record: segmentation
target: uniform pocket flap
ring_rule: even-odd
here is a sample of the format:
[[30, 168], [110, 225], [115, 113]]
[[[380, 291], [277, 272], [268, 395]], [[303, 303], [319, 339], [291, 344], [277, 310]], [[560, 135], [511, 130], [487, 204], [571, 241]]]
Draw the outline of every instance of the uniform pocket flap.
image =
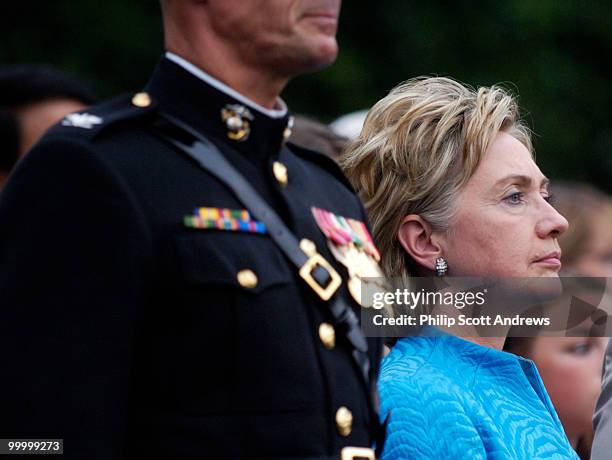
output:
[[228, 232], [217, 232], [213, 231], [202, 231], [182, 233], [176, 237], [176, 247], [183, 275], [189, 283], [198, 284], [210, 284], [233, 285], [255, 293], [259, 292], [272, 286], [292, 282], [291, 268], [281, 254], [274, 242], [266, 235], [251, 234]]

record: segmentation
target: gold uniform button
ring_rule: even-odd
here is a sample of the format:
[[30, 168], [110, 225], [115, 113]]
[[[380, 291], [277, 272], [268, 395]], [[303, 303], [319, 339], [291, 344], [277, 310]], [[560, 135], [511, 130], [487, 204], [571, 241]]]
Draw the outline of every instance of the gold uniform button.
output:
[[240, 285], [246, 288], [251, 289], [256, 287], [258, 283], [258, 279], [256, 274], [252, 270], [248, 269], [244, 269], [237, 273], [237, 279]]
[[347, 407], [342, 406], [337, 410], [335, 418], [336, 424], [338, 431], [341, 436], [349, 436], [352, 431], [353, 415], [351, 411]]
[[286, 166], [280, 162], [276, 161], [273, 164], [273, 173], [276, 179], [282, 187], [286, 186], [288, 182], [288, 172]]
[[335, 329], [331, 324], [327, 323], [322, 323], [319, 327], [319, 337], [321, 341], [326, 348], [330, 350], [335, 347]]
[[132, 104], [137, 107], [145, 108], [150, 106], [152, 102], [151, 98], [149, 94], [145, 92], [140, 92], [136, 94], [135, 94], [132, 99]]

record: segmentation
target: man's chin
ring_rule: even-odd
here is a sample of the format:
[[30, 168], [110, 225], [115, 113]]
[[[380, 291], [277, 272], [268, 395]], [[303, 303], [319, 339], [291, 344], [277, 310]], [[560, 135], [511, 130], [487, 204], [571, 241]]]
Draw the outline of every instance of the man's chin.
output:
[[331, 65], [335, 60], [335, 55], [319, 55], [304, 57], [299, 61], [294, 61], [291, 66], [287, 71], [292, 77], [317, 71], [325, 68]]
[[310, 69], [311, 71], [320, 69], [329, 66], [334, 63], [338, 55], [338, 45], [336, 39], [332, 37], [326, 37], [323, 39], [318, 39], [315, 44], [311, 58]]

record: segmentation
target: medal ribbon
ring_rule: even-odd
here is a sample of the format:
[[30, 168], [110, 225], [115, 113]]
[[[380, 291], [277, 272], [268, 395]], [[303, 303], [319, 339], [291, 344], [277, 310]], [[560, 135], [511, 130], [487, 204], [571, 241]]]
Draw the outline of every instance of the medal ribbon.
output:
[[191, 228], [224, 230], [263, 234], [267, 232], [264, 223], [252, 219], [248, 211], [244, 209], [237, 209], [217, 208], [201, 207], [195, 209], [193, 215], [184, 216], [184, 226]]
[[315, 219], [325, 236], [339, 246], [343, 246], [352, 243], [356, 246], [364, 251], [378, 261], [380, 260], [380, 255], [373, 241], [365, 224], [359, 221], [334, 214], [320, 208], [313, 207], [311, 210]]

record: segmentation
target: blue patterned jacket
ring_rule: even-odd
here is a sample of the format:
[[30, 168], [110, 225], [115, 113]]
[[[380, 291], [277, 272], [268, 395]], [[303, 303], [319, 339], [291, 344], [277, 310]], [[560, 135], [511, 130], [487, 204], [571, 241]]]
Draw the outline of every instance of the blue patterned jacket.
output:
[[569, 442], [533, 362], [508, 353], [485, 347], [438, 331], [432, 334], [431, 329], [423, 336], [401, 338], [383, 362], [379, 383], [381, 399], [381, 418], [390, 414], [382, 460], [406, 459], [487, 459], [491, 460], [512, 459], [578, 459]]

